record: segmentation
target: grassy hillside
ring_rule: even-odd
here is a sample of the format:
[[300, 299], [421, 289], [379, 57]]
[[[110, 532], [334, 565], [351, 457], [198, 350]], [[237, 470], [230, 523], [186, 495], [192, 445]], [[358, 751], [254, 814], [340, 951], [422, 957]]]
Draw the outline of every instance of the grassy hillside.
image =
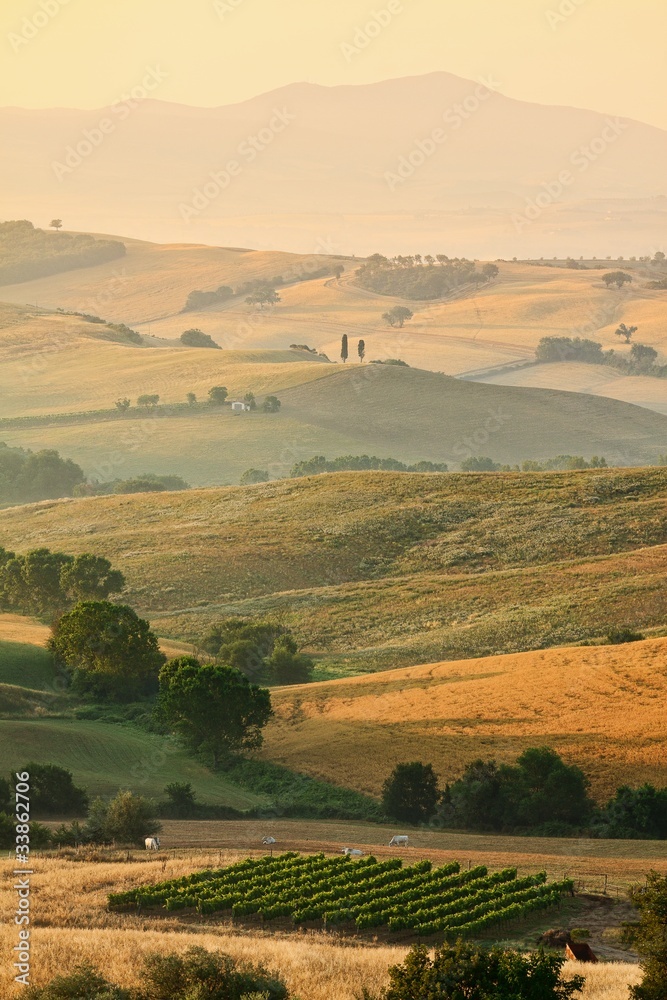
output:
[[44, 649], [30, 644], [0, 640], [0, 684], [20, 685], [21, 687], [37, 691], [49, 690], [53, 687], [54, 674], [51, 655]]
[[108, 556], [128, 578], [127, 600], [152, 618], [159, 634], [194, 642], [212, 622], [227, 614], [285, 614], [325, 667], [346, 672], [544, 647], [602, 635], [620, 621], [644, 628], [659, 628], [667, 623], [667, 520], [665, 516], [667, 469], [633, 469], [574, 473], [421, 475], [386, 473], [343, 473], [236, 488], [48, 502], [0, 511], [0, 544], [22, 550], [47, 545], [73, 553], [91, 551]]
[[[161, 410], [139, 417], [130, 414], [112, 425], [96, 416], [49, 423], [46, 417], [38, 426], [0, 425], [0, 439], [10, 445], [38, 449], [51, 446], [79, 463], [87, 474], [101, 480], [148, 471], [179, 474], [193, 485], [234, 483], [249, 466], [267, 470], [275, 478], [288, 475], [294, 462], [317, 455], [374, 454], [411, 463], [424, 459], [448, 463], [452, 469], [472, 454], [483, 454], [510, 464], [562, 454], [604, 455], [613, 464], [649, 464], [665, 450], [667, 420], [664, 415], [617, 401], [583, 394], [479, 384], [426, 371], [383, 365], [334, 366], [318, 362], [248, 363], [212, 350], [168, 351], [125, 349], [117, 345], [78, 346], [68, 365], [41, 367], [31, 394], [8, 364], [3, 377], [11, 381], [6, 394], [4, 415], [108, 407], [121, 395], [136, 397], [140, 389], [158, 392], [164, 401], [182, 401], [190, 388], [203, 400], [210, 385], [225, 384], [232, 394], [277, 394], [283, 404], [279, 414], [232, 414], [230, 407], [166, 416]], [[95, 378], [81, 380], [79, 364], [84, 355], [92, 368], [97, 351], [100, 355], [96, 378], [106, 380], [94, 387]], [[66, 368], [68, 391], [62, 395]]]
[[465, 764], [481, 756], [511, 762], [527, 747], [547, 743], [590, 775], [594, 796], [604, 800], [619, 784], [650, 781], [660, 786], [667, 784], [667, 738], [664, 725], [664, 705], [667, 694], [667, 678], [664, 668], [667, 640], [657, 639], [619, 647], [591, 647], [549, 650], [393, 670], [376, 675], [283, 689], [274, 693], [276, 717], [268, 729], [265, 757], [300, 768], [318, 778], [334, 780], [366, 793], [379, 794], [383, 779], [400, 760], [432, 761], [443, 782], [459, 777]]
[[71, 770], [77, 783], [87, 788], [92, 795], [113, 795], [120, 789], [129, 789], [140, 794], [164, 799], [163, 788], [171, 782], [190, 782], [202, 801], [244, 809], [263, 804], [264, 797], [241, 789], [220, 775], [214, 775], [167, 738], [151, 734], [129, 724], [117, 725], [105, 722], [64, 719], [17, 719], [5, 718], [0, 725], [0, 756], [5, 770], [17, 770], [31, 761], [55, 764]]
[[[259, 251], [192, 244], [157, 244], [134, 239], [121, 238], [127, 249], [123, 259], [68, 273], [53, 275], [17, 285], [3, 285], [0, 296], [4, 301], [22, 304], [36, 301], [48, 308], [62, 308], [92, 312], [109, 320], [134, 324], [180, 313], [191, 290], [213, 290], [221, 285], [237, 286], [247, 281], [258, 279], [268, 280], [277, 275], [294, 276], [308, 270], [315, 271], [332, 259], [320, 254], [305, 255], [276, 251]], [[184, 329], [197, 324], [189, 321], [190, 314], [183, 314]]]

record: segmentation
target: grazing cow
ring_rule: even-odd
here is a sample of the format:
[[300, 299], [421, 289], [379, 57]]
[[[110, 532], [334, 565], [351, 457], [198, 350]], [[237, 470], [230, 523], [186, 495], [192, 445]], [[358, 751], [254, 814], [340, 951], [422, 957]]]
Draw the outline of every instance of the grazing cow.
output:
[[265, 845], [273, 845], [276, 843], [276, 839], [271, 836], [267, 836], [262, 839], [262, 844]]
[[158, 850], [160, 847], [160, 841], [158, 837], [146, 837], [145, 840], [145, 848], [148, 850]]
[[396, 835], [392, 837], [389, 843], [389, 846], [408, 846], [409, 840], [408, 835]]
[[340, 852], [347, 856], [363, 856], [363, 851], [356, 849], [345, 847]]

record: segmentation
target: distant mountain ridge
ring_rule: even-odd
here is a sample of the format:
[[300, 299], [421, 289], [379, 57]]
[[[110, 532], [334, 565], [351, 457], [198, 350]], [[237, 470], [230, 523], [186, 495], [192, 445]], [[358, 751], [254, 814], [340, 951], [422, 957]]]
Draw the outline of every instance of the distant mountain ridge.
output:
[[163, 102], [153, 98], [92, 111], [65, 109], [0, 109], [0, 136], [5, 154], [0, 170], [4, 218], [45, 219], [57, 211], [68, 229], [124, 232], [141, 238], [342, 253], [437, 251], [480, 257], [577, 254], [605, 256], [648, 252], [662, 244], [667, 211], [667, 132], [639, 122], [580, 109], [532, 104], [503, 96], [496, 80], [468, 81], [444, 72], [371, 84], [327, 87], [300, 82], [233, 105], [205, 109]]

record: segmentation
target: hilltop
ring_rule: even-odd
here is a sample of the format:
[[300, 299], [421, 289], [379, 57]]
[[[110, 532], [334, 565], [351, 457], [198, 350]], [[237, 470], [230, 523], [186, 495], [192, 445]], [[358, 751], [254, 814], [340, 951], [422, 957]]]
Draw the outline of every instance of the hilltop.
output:
[[391, 670], [381, 674], [282, 689], [273, 694], [276, 716], [267, 733], [265, 756], [320, 778], [333, 780], [369, 794], [378, 795], [383, 780], [397, 762], [408, 760], [432, 762], [443, 783], [459, 777], [467, 763], [480, 757], [511, 763], [526, 747], [547, 744], [584, 769], [592, 782], [592, 793], [602, 802], [622, 783], [637, 785], [649, 781], [659, 787], [667, 784], [667, 745], [663, 708], [667, 692], [667, 639], [656, 639], [624, 646], [548, 650]]
[[317, 657], [323, 677], [331, 670], [338, 674], [565, 644], [600, 636], [621, 621], [639, 628], [661, 628], [667, 620], [666, 469], [630, 469], [569, 473], [475, 474], [339, 473], [248, 487], [51, 501], [0, 511], [0, 545], [22, 551], [46, 545], [73, 554], [89, 551], [107, 556], [127, 577], [126, 600], [150, 617], [159, 635], [196, 642], [212, 623], [227, 615], [282, 615]]

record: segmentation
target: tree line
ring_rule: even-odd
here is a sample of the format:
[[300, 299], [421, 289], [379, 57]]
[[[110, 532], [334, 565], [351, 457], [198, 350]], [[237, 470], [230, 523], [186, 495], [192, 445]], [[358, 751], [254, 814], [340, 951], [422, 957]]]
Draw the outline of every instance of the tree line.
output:
[[382, 801], [385, 814], [401, 821], [441, 828], [500, 833], [524, 833], [543, 836], [570, 836], [585, 833], [596, 837], [614, 839], [667, 839], [667, 788], [657, 789], [648, 783], [636, 788], [621, 785], [607, 803], [598, 808], [588, 793], [590, 781], [578, 766], [564, 762], [554, 750], [545, 746], [527, 749], [513, 765], [479, 759], [467, 765], [462, 776], [441, 789], [432, 765], [419, 762], [402, 763], [396, 767], [383, 786]]
[[397, 296], [414, 300], [431, 300], [443, 297], [460, 287], [467, 284], [480, 285], [487, 283], [497, 276], [499, 270], [496, 264], [488, 263], [478, 268], [476, 263], [462, 258], [450, 258], [442, 254], [434, 256], [430, 255], [398, 256], [390, 259], [380, 254], [372, 254], [355, 273], [357, 282], [361, 287], [379, 294]]
[[38, 549], [19, 555], [0, 547], [0, 610], [25, 614], [55, 617], [77, 602], [88, 600], [102, 600], [123, 590], [125, 585], [125, 578], [120, 571], [113, 569], [108, 559], [89, 553], [73, 556], [43, 548]]
[[[632, 343], [629, 355], [620, 354], [612, 349], [603, 350], [601, 343], [584, 338], [574, 337], [547, 337], [540, 340], [536, 349], [536, 360], [543, 363], [566, 362], [579, 362], [609, 366], [629, 375], [649, 375], [662, 378], [667, 377], [667, 365], [657, 364], [658, 352], [652, 347], [639, 343]], [[639, 327], [622, 324], [614, 332], [628, 344], [632, 337]]]
[[435, 463], [428, 461], [420, 461], [410, 465], [392, 458], [380, 458], [366, 455], [358, 456], [347, 455], [328, 460], [323, 456], [318, 456], [295, 463], [290, 470], [290, 478], [294, 478], [331, 472], [376, 470], [419, 473], [448, 472], [448, 467], [446, 463]]

